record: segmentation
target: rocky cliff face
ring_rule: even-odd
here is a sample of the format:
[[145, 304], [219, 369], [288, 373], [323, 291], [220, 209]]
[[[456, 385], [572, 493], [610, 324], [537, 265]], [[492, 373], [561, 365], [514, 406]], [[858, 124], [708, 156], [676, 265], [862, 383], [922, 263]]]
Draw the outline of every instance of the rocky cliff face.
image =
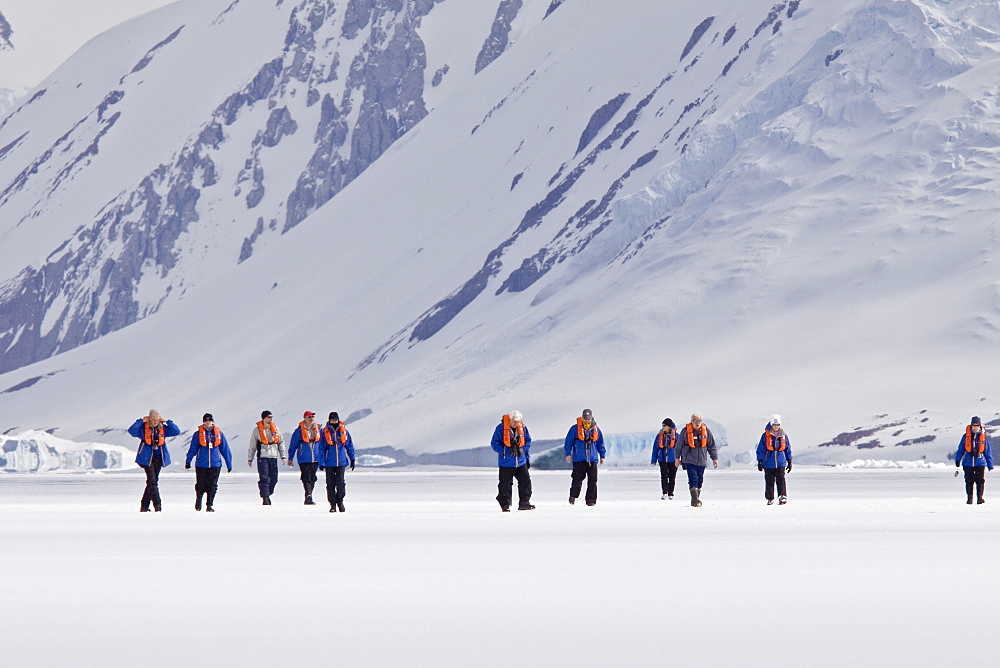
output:
[[[26, 266], [0, 286], [0, 373], [78, 346], [129, 325], [150, 314], [198, 278], [201, 263], [223, 266], [245, 261], [268, 235], [289, 231], [358, 176], [428, 113], [423, 97], [427, 56], [417, 29], [436, 1], [370, 0], [304, 0], [284, 10], [287, 32], [282, 49], [266, 56], [255, 77], [223, 100], [168, 160], [138, 177], [132, 186], [108, 200], [92, 218], [80, 218], [75, 233], [52, 250], [41, 264]], [[7, 182], [0, 181], [0, 206], [16, 225], [41, 225], [53, 213], [46, 201], [59, 198], [66, 186], [117, 138], [114, 130], [124, 114], [135, 113], [128, 104], [155, 61], [172, 56], [171, 49], [188, 28], [181, 24], [153, 45], [95, 106], [67, 126], [64, 133], [39, 154], [27, 159], [19, 148], [29, 132], [1, 134], [0, 159], [24, 164]], [[240, 242], [221, 241], [207, 257], [192, 258], [183, 243], [215, 223], [204, 212], [226, 207], [234, 225], [247, 229]], [[213, 24], [248, 19], [234, 3]], [[19, 112], [24, 114], [47, 93], [41, 89]], [[0, 21], [0, 46], [8, 42], [9, 26]], [[283, 151], [293, 159], [275, 160], [271, 155]], [[289, 183], [287, 170], [298, 170], [298, 177]]]

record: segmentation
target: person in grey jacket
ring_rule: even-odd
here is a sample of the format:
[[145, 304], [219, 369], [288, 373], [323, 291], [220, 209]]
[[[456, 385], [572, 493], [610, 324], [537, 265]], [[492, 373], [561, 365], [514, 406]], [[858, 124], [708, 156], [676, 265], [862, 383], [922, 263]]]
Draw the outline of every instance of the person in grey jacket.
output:
[[256, 456], [259, 477], [258, 486], [263, 505], [271, 505], [271, 498], [277, 482], [278, 470], [277, 458], [281, 459], [282, 463], [286, 463], [287, 453], [283, 439], [276, 425], [273, 421], [272, 413], [266, 410], [261, 413], [261, 421], [257, 422], [251, 433], [248, 454], [248, 466], [252, 466], [254, 457]]
[[700, 495], [704, 477], [704, 473], [710, 458], [714, 469], [718, 467], [718, 456], [714, 437], [699, 413], [693, 413], [690, 421], [681, 431], [676, 442], [676, 459], [687, 473], [691, 497], [691, 507], [698, 507], [702, 506]]

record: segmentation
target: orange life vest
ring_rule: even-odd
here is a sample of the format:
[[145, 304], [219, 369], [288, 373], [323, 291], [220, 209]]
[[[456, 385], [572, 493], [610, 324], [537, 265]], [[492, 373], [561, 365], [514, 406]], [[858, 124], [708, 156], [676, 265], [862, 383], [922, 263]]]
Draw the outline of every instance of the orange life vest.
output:
[[700, 438], [699, 445], [695, 445], [694, 440], [694, 427], [690, 422], [686, 426], [686, 438], [688, 447], [692, 448], [699, 447], [707, 447], [707, 438], [708, 432], [707, 427], [703, 421], [700, 427]]
[[207, 442], [207, 431], [204, 424], [198, 426], [199, 436], [199, 442], [202, 447], [217, 447], [221, 446], [221, 433], [219, 428], [217, 425], [213, 425], [214, 442], [211, 443]]
[[[577, 417], [577, 438], [581, 441], [586, 441], [586, 434], [587, 430], [584, 425], [584, 421], [582, 417]], [[591, 442], [597, 442], [599, 435], [599, 430], [596, 423], [592, 421], [592, 427], [591, 427], [593, 434]]]
[[661, 449], [669, 449], [675, 447], [677, 437], [675, 432], [670, 433], [670, 445], [665, 445], [666, 437], [667, 436], [664, 432], [660, 431], [658, 435], [658, 447]]
[[[503, 425], [503, 442], [506, 447], [511, 447], [511, 420], [509, 414], [505, 414], [502, 419]], [[525, 440], [524, 427], [523, 422], [516, 423], [517, 439], [518, 442], [513, 447], [523, 447]]]
[[271, 436], [274, 436], [274, 441], [270, 440], [263, 420], [257, 422], [257, 426], [261, 444], [270, 445], [279, 443], [281, 439], [281, 436], [275, 422], [272, 420], [270, 427]]
[[319, 425], [314, 422], [311, 432], [305, 425], [305, 421], [299, 423], [302, 442], [318, 442], [320, 438]]
[[[981, 456], [985, 451], [985, 440], [986, 438], [985, 429], [981, 427], [979, 434], [973, 434], [971, 430], [971, 425], [966, 427], [965, 448], [965, 452], [974, 453]], [[976, 442], [977, 443], [973, 444], [973, 439], [975, 438]]]
[[144, 421], [144, 442], [149, 445], [154, 446], [159, 446], [164, 444], [165, 439], [164, 434], [165, 432], [163, 422], [156, 427], [157, 439], [155, 443], [153, 441], [152, 429], [148, 421]]
[[[340, 445], [343, 445], [347, 443], [347, 434], [344, 422], [340, 422], [336, 428], [338, 433], [338, 440]], [[331, 437], [331, 431], [333, 430], [327, 428], [322, 431], [326, 442], [329, 445], [334, 445], [333, 439]]]
[[770, 429], [765, 430], [766, 442], [766, 447], [768, 451], [775, 451], [773, 450], [784, 451], [787, 447], [787, 436], [783, 433], [778, 439], [778, 446], [774, 447], [774, 436]]

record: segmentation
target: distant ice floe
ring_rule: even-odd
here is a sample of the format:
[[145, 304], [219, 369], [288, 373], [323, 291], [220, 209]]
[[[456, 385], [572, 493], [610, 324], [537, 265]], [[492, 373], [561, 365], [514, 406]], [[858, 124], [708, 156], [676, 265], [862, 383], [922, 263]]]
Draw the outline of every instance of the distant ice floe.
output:
[[857, 459], [850, 462], [836, 464], [834, 468], [843, 469], [945, 469], [950, 467], [946, 463], [928, 462], [923, 460], [911, 461], [901, 461], [866, 459]]
[[134, 451], [126, 447], [99, 443], [79, 443], [59, 438], [43, 431], [29, 430], [13, 436], [0, 436], [0, 471], [11, 473], [27, 473], [63, 471], [121, 470], [132, 463], [134, 459]]

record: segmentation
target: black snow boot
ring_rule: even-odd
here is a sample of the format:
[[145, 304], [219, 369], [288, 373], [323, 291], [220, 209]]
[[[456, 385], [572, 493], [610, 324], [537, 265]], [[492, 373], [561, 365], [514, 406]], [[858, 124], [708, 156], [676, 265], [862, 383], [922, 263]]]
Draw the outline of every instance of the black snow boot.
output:
[[196, 499], [195, 506], [195, 510], [199, 512], [202, 508], [202, 494], [198, 494]]
[[311, 495], [306, 495], [304, 505], [316, 505]]
[[269, 497], [262, 497], [262, 505], [268, 506], [272, 504]]
[[344, 503], [342, 502], [338, 502], [337, 505], [338, 511], [342, 513], [346, 512]]

